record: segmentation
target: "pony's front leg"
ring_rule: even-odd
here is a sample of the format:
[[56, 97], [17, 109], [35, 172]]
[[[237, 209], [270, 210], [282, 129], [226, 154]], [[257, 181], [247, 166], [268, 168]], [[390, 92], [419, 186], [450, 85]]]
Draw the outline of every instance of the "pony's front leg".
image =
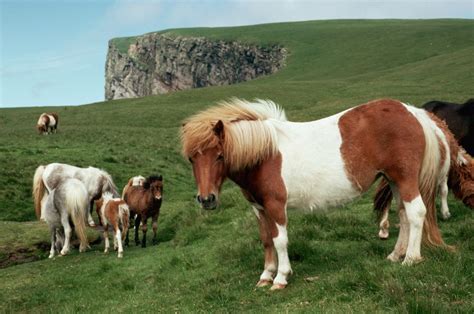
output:
[[139, 230], [141, 218], [140, 214], [135, 217], [135, 226], [134, 230], [135, 238], [135, 244], [138, 246], [140, 244], [139, 237]]
[[142, 223], [142, 241], [141, 245], [144, 249], [146, 246], [146, 242], [147, 224], [147, 219], [146, 215], [142, 215], [141, 223]]
[[95, 227], [95, 223], [92, 217], [92, 213], [94, 201], [92, 200], [91, 200], [89, 205], [88, 216], [88, 223], [90, 227]]
[[273, 278], [274, 274], [277, 269], [276, 255], [270, 228], [270, 223], [268, 218], [263, 210], [259, 210], [255, 207], [252, 207], [257, 217], [258, 223], [259, 223], [260, 237], [264, 247], [264, 259], [265, 257], [264, 269], [257, 284], [257, 287], [263, 287], [269, 285], [273, 283]]
[[271, 290], [275, 290], [284, 289], [287, 284], [287, 279], [292, 271], [288, 255], [287, 247], [288, 243], [287, 228], [286, 203], [274, 200], [266, 203], [264, 207], [267, 214], [274, 246], [278, 259], [278, 272], [276, 277], [274, 278]]
[[390, 205], [389, 205], [383, 209], [382, 217], [379, 224], [379, 233], [378, 235], [380, 239], [384, 240], [388, 239], [389, 235], [389, 221], [388, 217], [389, 215]]
[[452, 216], [451, 215], [449, 211], [448, 202], [447, 204], [448, 190], [447, 180], [446, 178], [440, 185], [441, 207], [441, 213], [444, 220], [448, 219]]

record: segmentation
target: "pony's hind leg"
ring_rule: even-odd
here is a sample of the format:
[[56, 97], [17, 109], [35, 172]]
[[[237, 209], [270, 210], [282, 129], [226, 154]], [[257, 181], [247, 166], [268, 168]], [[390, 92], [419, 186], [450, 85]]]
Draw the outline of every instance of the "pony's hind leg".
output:
[[49, 258], [53, 258], [55, 254], [56, 238], [56, 228], [54, 227], [50, 227], [51, 237], [51, 245]]
[[64, 256], [65, 255], [69, 252], [70, 242], [71, 237], [72, 229], [69, 223], [69, 218], [67, 214], [62, 214], [61, 217], [61, 223], [63, 227], [65, 236], [65, 239], [63, 247], [60, 253], [60, 254]]
[[421, 249], [422, 234], [425, 214], [427, 210], [420, 195], [419, 195], [410, 201], [403, 201], [406, 210], [406, 214], [408, 219], [409, 225], [409, 232], [408, 245], [405, 258], [403, 262], [404, 265], [410, 265], [418, 262], [422, 260], [421, 253], [420, 249]]
[[260, 237], [264, 247], [264, 254], [265, 258], [264, 269], [257, 284], [257, 287], [261, 287], [269, 285], [273, 283], [273, 278], [274, 274], [277, 269], [275, 250], [271, 234], [269, 222], [268, 218], [263, 210], [259, 210], [253, 205], [253, 209], [257, 217], [259, 225], [260, 233]]
[[393, 184], [391, 187], [395, 199], [398, 206], [398, 211], [400, 223], [399, 234], [393, 251], [388, 255], [387, 259], [393, 262], [397, 262], [401, 260], [405, 255], [408, 244], [409, 230], [408, 222], [405, 209], [399, 195], [398, 190]]
[[103, 224], [104, 232], [103, 230], [104, 240], [105, 244], [104, 253], [108, 253], [110, 245], [109, 241], [108, 230], [108, 224], [104, 222]]
[[114, 227], [115, 233], [114, 231], [115, 240], [118, 245], [118, 258], [122, 258], [123, 256], [122, 236], [122, 235], [121, 231], [117, 223]]

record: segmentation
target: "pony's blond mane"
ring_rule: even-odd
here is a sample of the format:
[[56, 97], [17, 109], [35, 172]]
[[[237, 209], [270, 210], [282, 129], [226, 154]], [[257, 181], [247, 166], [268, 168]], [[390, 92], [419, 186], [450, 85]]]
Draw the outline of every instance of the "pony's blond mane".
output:
[[[266, 159], [275, 155], [278, 151], [277, 133], [274, 127], [268, 120], [273, 119], [287, 121], [284, 111], [272, 101], [256, 99], [254, 103], [234, 98], [229, 101], [224, 101], [185, 120], [181, 131], [182, 151], [184, 156], [189, 157], [221, 144], [223, 148], [224, 159], [230, 171], [234, 171], [255, 165]], [[224, 124], [224, 137], [221, 143], [214, 131], [214, 127], [219, 120]]]

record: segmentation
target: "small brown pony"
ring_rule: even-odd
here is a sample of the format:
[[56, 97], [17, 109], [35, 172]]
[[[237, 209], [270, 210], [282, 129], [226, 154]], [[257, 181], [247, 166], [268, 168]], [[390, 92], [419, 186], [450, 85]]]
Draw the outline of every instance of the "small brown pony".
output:
[[39, 134], [57, 133], [58, 121], [59, 121], [57, 113], [42, 113], [39, 118], [37, 123], [37, 127]]
[[[153, 235], [152, 244], [158, 244], [157, 235], [157, 222], [159, 215], [162, 201], [163, 183], [163, 179], [161, 175], [156, 176], [151, 176], [146, 179], [142, 186], [129, 186], [124, 189], [124, 194], [123, 198], [130, 208], [130, 217], [135, 217], [135, 241], [136, 245], [140, 245], [138, 231], [141, 221], [143, 237], [141, 244], [142, 247], [146, 247], [147, 220], [151, 217], [152, 221]], [[129, 241], [128, 230], [124, 244], [128, 246]]]
[[130, 214], [128, 206], [123, 199], [113, 197], [112, 193], [106, 192], [102, 196], [102, 198], [96, 201], [97, 210], [100, 212], [99, 216], [102, 221], [105, 244], [104, 253], [108, 253], [110, 245], [108, 235], [108, 227], [110, 224], [113, 228], [114, 238], [114, 250], [118, 250], [118, 258], [123, 258], [123, 249], [122, 242], [128, 231]]

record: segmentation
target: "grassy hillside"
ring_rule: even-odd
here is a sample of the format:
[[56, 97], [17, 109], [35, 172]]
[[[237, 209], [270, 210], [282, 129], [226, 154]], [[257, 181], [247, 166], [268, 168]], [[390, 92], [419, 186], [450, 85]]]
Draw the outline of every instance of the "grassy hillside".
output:
[[[377, 229], [371, 210], [370, 195], [342, 208], [308, 215], [295, 211], [289, 213], [289, 250], [294, 272], [286, 291], [271, 293], [266, 289], [256, 290], [254, 286], [263, 267], [263, 255], [254, 216], [235, 185], [227, 183], [223, 191], [221, 208], [215, 212], [202, 212], [193, 200], [195, 187], [189, 164], [181, 157], [178, 135], [180, 121], [189, 115], [220, 100], [234, 96], [245, 98], [270, 98], [284, 107], [290, 120], [301, 121], [314, 120], [375, 98], [390, 97], [418, 105], [434, 98], [460, 102], [472, 96], [474, 81], [474, 20], [406, 20], [350, 21], [285, 23], [242, 27], [170, 30], [171, 33], [284, 45], [290, 52], [286, 67], [275, 75], [232, 86], [205, 88], [166, 95], [106, 102], [74, 107], [0, 109], [0, 265], [12, 265], [24, 259], [37, 261], [0, 269], [0, 311], [132, 311], [297, 311], [452, 311], [473, 312], [474, 219], [473, 212], [452, 198], [450, 202], [453, 219], [440, 223], [447, 242], [458, 246], [456, 253], [424, 249], [425, 262], [410, 269], [384, 260], [393, 247], [398, 230], [393, 226], [391, 240], [382, 242], [376, 238]], [[37, 165], [51, 162], [63, 162], [80, 166], [96, 166], [108, 171], [121, 188], [132, 175], [160, 172], [165, 178], [164, 202], [159, 222], [160, 245], [143, 249], [132, 246], [125, 250], [125, 258], [119, 262], [113, 253], [104, 257], [101, 245], [95, 245], [89, 252], [79, 255], [76, 250], [69, 256], [47, 261], [43, 243], [49, 241], [45, 224], [34, 221], [30, 184]], [[51, 109], [60, 114], [59, 133], [53, 136], [38, 136], [34, 128], [38, 115]], [[392, 213], [392, 226], [397, 222], [396, 214]], [[91, 231], [91, 239], [97, 236]]]

